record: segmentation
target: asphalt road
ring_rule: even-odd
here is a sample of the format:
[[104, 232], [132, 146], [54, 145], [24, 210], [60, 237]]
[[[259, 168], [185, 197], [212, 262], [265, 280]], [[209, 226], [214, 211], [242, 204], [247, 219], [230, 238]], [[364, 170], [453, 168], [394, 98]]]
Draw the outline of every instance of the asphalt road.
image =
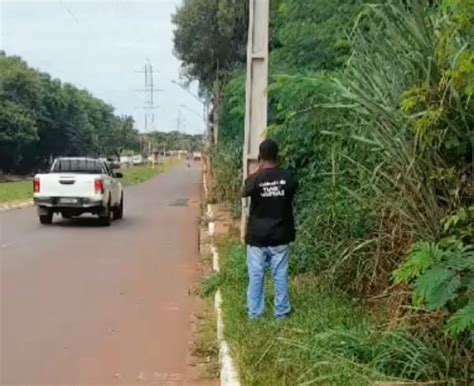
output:
[[57, 215], [52, 226], [40, 226], [34, 208], [23, 209], [0, 213], [0, 385], [108, 385], [121, 384], [186, 385], [186, 364], [190, 339], [190, 317], [194, 299], [188, 294], [198, 278], [198, 230], [200, 169], [196, 166], [189, 168], [183, 165], [145, 183], [125, 189], [125, 219], [111, 223], [111, 227], [99, 227], [93, 217], [64, 220]]

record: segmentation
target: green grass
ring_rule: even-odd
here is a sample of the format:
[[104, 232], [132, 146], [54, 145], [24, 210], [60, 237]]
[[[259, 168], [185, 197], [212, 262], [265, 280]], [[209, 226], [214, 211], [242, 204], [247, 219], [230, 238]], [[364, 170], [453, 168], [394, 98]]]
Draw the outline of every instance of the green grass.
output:
[[[245, 299], [247, 281], [244, 248], [237, 243], [224, 243], [220, 246], [221, 272], [218, 276], [211, 277], [206, 284], [206, 293], [212, 287], [220, 286], [224, 298], [223, 309], [226, 328], [226, 337], [230, 344], [240, 372], [242, 384], [259, 386], [302, 385], [370, 385], [377, 381], [440, 380], [447, 382], [441, 384], [455, 384], [453, 373], [460, 378], [467, 375], [467, 366], [457, 363], [449, 349], [447, 341], [442, 338], [438, 340], [418, 338], [403, 330], [388, 330], [378, 327], [375, 321], [365, 310], [346, 295], [322, 287], [315, 278], [299, 277], [291, 279], [290, 295], [293, 311], [291, 318], [283, 322], [276, 322], [273, 317], [273, 298], [271, 280], [266, 281], [266, 315], [262, 320], [249, 321], [246, 314]], [[465, 372], [455, 372], [462, 366], [466, 367]]]
[[[137, 166], [126, 169], [120, 170], [124, 175], [122, 182], [124, 186], [128, 186], [140, 183], [161, 174], [180, 163], [182, 161], [176, 160], [171, 160], [159, 165], [157, 165], [153, 168], [146, 166]], [[0, 204], [9, 203], [13, 203], [17, 201], [24, 201], [32, 198], [33, 185], [31, 180], [25, 180], [27, 181], [11, 182], [6, 182], [0, 183]]]
[[183, 161], [177, 160], [171, 160], [158, 165], [153, 168], [149, 166], [145, 165], [137, 166], [126, 169], [119, 170], [123, 173], [122, 185], [127, 186], [138, 184], [148, 180], [156, 176], [165, 172], [171, 168], [182, 162]]
[[13, 202], [20, 201], [24, 201], [32, 198], [33, 184], [31, 180], [25, 180], [27, 181], [10, 182], [6, 182], [0, 183], [0, 204]]
[[199, 371], [199, 379], [217, 379], [219, 376], [219, 351], [216, 333], [216, 317], [212, 301], [210, 298], [204, 299], [200, 313], [196, 315], [197, 319], [196, 334], [193, 344], [192, 352], [194, 365], [198, 367]]

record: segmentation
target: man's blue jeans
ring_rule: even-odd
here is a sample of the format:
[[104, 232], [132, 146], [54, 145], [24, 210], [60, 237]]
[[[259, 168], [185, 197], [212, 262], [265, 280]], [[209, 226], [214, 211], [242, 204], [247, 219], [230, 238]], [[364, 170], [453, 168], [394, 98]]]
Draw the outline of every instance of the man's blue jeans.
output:
[[274, 282], [275, 294], [274, 302], [275, 306], [275, 318], [283, 318], [289, 315], [291, 309], [288, 296], [288, 267], [289, 245], [284, 245], [273, 247], [256, 247], [247, 245], [247, 261], [249, 281], [247, 296], [247, 305], [249, 317], [255, 319], [263, 316], [264, 310], [264, 279], [265, 269], [268, 265], [271, 269]]

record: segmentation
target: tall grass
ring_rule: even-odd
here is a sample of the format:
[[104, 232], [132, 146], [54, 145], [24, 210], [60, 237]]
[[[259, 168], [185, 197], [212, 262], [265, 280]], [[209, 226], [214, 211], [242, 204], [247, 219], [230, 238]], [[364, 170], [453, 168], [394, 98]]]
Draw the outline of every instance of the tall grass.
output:
[[[443, 26], [443, 21], [426, 4], [423, 8], [418, 1], [412, 1], [407, 8], [390, 2], [380, 6], [371, 6], [369, 15], [371, 34], [356, 28], [352, 39], [354, 52], [344, 78], [338, 82], [342, 100], [350, 105], [350, 124], [354, 127], [353, 138], [363, 142], [381, 154], [381, 161], [368, 171], [375, 196], [381, 200], [381, 206], [397, 212], [403, 228], [411, 237], [433, 241], [439, 237], [441, 219], [458, 204], [459, 200], [454, 193], [462, 188], [461, 182], [447, 177], [451, 168], [459, 167], [459, 161], [449, 164], [445, 156], [447, 139], [456, 140], [461, 151], [468, 138], [468, 131], [457, 117], [472, 115], [466, 104], [455, 102], [460, 100], [459, 90], [447, 77], [446, 71], [456, 68], [456, 60], [466, 48], [465, 43], [451, 38], [451, 53], [440, 53], [441, 36], [448, 33]], [[412, 94], [421, 87], [427, 87], [429, 95], [417, 95], [421, 99], [432, 98], [426, 104], [406, 109], [408, 114], [402, 111], [401, 104], [408, 105], [417, 101], [403, 99]], [[355, 165], [361, 161], [354, 160]]]
[[464, 30], [455, 20], [464, 20], [466, 9], [434, 6], [429, 1], [387, 2], [366, 6], [356, 23], [350, 39], [352, 54], [343, 72], [279, 79], [270, 88], [270, 94], [280, 110], [269, 133], [280, 139], [287, 166], [294, 169], [302, 182], [298, 201], [299, 237], [297, 243], [298, 271], [313, 269], [352, 289], [370, 291], [382, 291], [389, 285], [391, 272], [401, 263], [413, 243], [418, 240], [437, 241], [443, 234], [442, 222], [451, 214], [474, 199], [472, 183], [468, 173], [472, 145], [474, 114], [472, 48]]
[[438, 381], [442, 384], [463, 384], [469, 375], [469, 356], [458, 362], [462, 356], [453, 355], [452, 351], [455, 347], [449, 338], [441, 337], [437, 340], [422, 336], [415, 337], [403, 328], [388, 330], [379, 326], [378, 321], [344, 294], [333, 288], [327, 288], [306, 275], [294, 277], [291, 282], [290, 296], [294, 312], [287, 322], [282, 323], [273, 320], [273, 288], [270, 280], [266, 284], [266, 316], [260, 321], [248, 321], [245, 308], [245, 289], [247, 282], [244, 249], [241, 245], [224, 242], [220, 244], [221, 266], [220, 284], [224, 297], [223, 309], [226, 326], [226, 337], [230, 342], [240, 370], [243, 385], [370, 385], [377, 381]]
[[211, 200], [220, 202], [229, 205], [237, 216], [239, 212], [241, 203], [240, 198], [240, 190], [242, 182], [243, 125], [245, 113], [245, 74], [239, 71], [234, 74], [234, 78], [228, 83], [224, 89], [222, 108], [220, 112], [221, 117], [220, 121], [221, 129], [219, 136], [219, 143], [211, 151], [213, 177], [213, 181], [211, 191]]
[[[352, 38], [353, 54], [343, 77], [336, 81], [342, 108], [347, 107], [347, 126], [351, 128], [350, 138], [366, 145], [369, 151], [379, 153], [378, 162], [370, 163], [356, 155], [344, 155], [355, 167], [364, 172], [372, 193], [371, 202], [375, 210], [376, 225], [370, 237], [353, 246], [349, 253], [363, 249], [357, 264], [370, 270], [362, 269], [366, 274], [372, 274], [368, 282], [383, 290], [389, 286], [390, 273], [404, 261], [416, 241], [441, 242], [440, 249], [451, 249], [453, 244], [472, 248], [474, 238], [471, 225], [466, 225], [454, 235], [448, 232], [450, 219], [459, 217], [457, 213], [468, 210], [474, 199], [473, 182], [468, 172], [472, 158], [472, 140], [474, 120], [474, 104], [472, 82], [474, 71], [474, 51], [465, 35], [466, 29], [455, 22], [454, 14], [463, 15], [469, 8], [432, 7], [429, 2], [409, 1], [404, 5], [388, 2], [381, 5], [368, 6], [363, 28], [355, 27]], [[450, 314], [465, 306], [471, 290], [466, 295], [461, 286], [454, 287], [442, 277], [443, 272], [450, 269], [449, 264], [433, 261], [430, 272], [433, 283], [442, 283], [436, 291], [449, 294], [446, 298], [451, 300], [429, 310], [436, 311], [443, 309]], [[463, 280], [471, 280], [474, 276], [473, 269], [466, 269], [462, 274]], [[465, 326], [472, 325], [473, 315], [463, 315]], [[425, 304], [414, 295], [413, 300], [419, 307]], [[470, 346], [469, 339], [464, 342]]]

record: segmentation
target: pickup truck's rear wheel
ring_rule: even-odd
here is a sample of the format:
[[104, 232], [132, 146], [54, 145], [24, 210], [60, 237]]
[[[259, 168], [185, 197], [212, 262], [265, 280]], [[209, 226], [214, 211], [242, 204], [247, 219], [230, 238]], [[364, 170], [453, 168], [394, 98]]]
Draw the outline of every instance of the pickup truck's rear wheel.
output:
[[114, 208], [113, 213], [113, 218], [114, 220], [118, 220], [123, 218], [123, 194], [122, 194], [120, 202], [118, 206]]
[[103, 213], [99, 216], [99, 220], [102, 226], [110, 226], [112, 221], [112, 209], [110, 199], [109, 197], [109, 200], [106, 208], [105, 208]]
[[39, 214], [39, 219], [40, 223], [44, 225], [48, 225], [52, 224], [53, 217], [53, 213], [52, 212], [48, 212], [48, 213], [40, 215]]

